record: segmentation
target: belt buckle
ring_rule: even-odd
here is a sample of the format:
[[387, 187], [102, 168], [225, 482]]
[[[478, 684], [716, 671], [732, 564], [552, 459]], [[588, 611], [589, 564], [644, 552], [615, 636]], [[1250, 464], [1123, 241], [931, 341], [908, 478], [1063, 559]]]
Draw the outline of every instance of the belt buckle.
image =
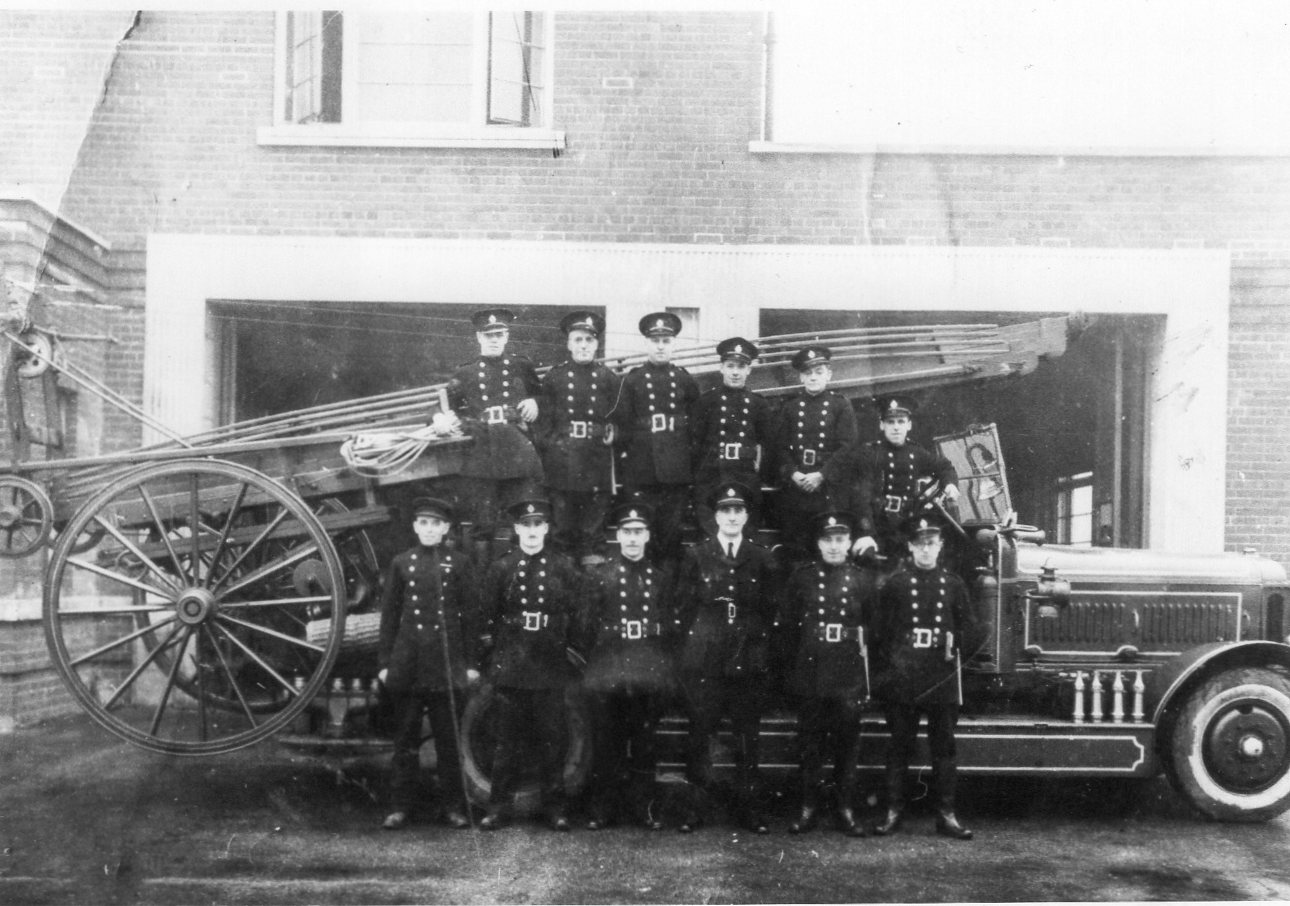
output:
[[651, 430], [653, 433], [666, 432], [668, 429], [668, 416], [664, 413], [655, 413], [651, 415]]
[[721, 457], [726, 460], [738, 460], [740, 457], [741, 443], [737, 442], [723, 443]]
[[635, 640], [643, 638], [644, 633], [642, 620], [630, 620], [625, 622], [625, 638]]
[[489, 424], [500, 424], [506, 422], [505, 413], [505, 406], [491, 406], [485, 409], [486, 422]]
[[802, 464], [806, 466], [812, 466], [816, 464], [816, 451], [813, 449], [804, 449], [802, 452]]
[[825, 642], [838, 642], [842, 641], [842, 633], [843, 627], [841, 623], [829, 623], [825, 625]]
[[587, 421], [575, 421], [570, 421], [571, 429], [571, 438], [587, 438], [589, 435], [589, 425]]
[[921, 649], [926, 648], [931, 648], [933, 645], [933, 633], [930, 628], [920, 627], [913, 628], [913, 647]]
[[737, 605], [732, 601], [727, 602], [727, 616], [728, 622], [734, 622], [737, 617]]
[[885, 511], [889, 513], [898, 514], [902, 512], [904, 508], [904, 497], [891, 495], [886, 495], [885, 500]]
[[523, 628], [528, 631], [539, 631], [542, 627], [544, 614], [540, 611], [535, 612], [527, 611], [523, 611], [522, 615], [524, 619], [524, 623]]

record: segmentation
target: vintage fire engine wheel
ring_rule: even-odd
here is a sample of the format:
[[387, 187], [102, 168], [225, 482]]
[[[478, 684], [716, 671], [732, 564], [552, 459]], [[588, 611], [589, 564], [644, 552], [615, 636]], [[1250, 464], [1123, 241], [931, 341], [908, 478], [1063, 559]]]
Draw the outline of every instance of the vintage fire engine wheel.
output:
[[[143, 466], [111, 482], [82, 506], [56, 541], [45, 577], [44, 628], [51, 659], [71, 692], [97, 722], [120, 737], [151, 750], [170, 754], [199, 755], [227, 752], [258, 742], [293, 721], [327, 680], [341, 646], [345, 611], [344, 575], [331, 540], [307, 504], [271, 478], [244, 466], [212, 460], [184, 460]], [[321, 559], [331, 591], [300, 595], [291, 590], [292, 568], [307, 557]], [[94, 524], [104, 529], [104, 540], [95, 552], [78, 557], [73, 544]], [[327, 638], [307, 638], [306, 623], [321, 616], [330, 620]]]
[[[463, 771], [470, 800], [479, 805], [487, 803], [491, 787], [492, 762], [496, 739], [493, 724], [495, 694], [492, 685], [485, 684], [475, 691], [466, 706], [461, 725], [464, 742], [462, 749]], [[572, 689], [565, 697], [565, 715], [568, 736], [564, 769], [565, 788], [570, 798], [580, 792], [587, 780], [591, 765], [591, 720], [585, 701]], [[535, 770], [524, 770], [517, 791], [515, 808], [520, 814], [533, 812], [538, 807], [539, 785]]]
[[1242, 668], [1220, 672], [1192, 692], [1182, 707], [1170, 741], [1170, 777], [1179, 791], [1203, 812], [1216, 819], [1230, 821], [1262, 821], [1277, 816], [1290, 807], [1290, 680], [1268, 669]]
[[33, 552], [47, 542], [51, 531], [53, 507], [47, 494], [40, 485], [27, 479], [15, 476], [2, 476], [0, 480], [0, 557], [7, 558], [23, 557]]

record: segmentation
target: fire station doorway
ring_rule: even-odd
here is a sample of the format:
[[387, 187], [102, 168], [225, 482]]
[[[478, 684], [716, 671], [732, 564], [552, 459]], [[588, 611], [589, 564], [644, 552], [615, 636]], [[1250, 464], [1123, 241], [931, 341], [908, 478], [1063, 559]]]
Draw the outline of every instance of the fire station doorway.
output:
[[[1066, 353], [1041, 358], [1034, 372], [987, 380], [965, 380], [961, 378], [912, 393], [919, 405], [912, 438], [930, 448], [936, 436], [958, 432], [973, 424], [996, 424], [1013, 505], [1020, 521], [1044, 528], [1050, 540], [1086, 546], [1142, 547], [1145, 543], [1145, 484], [1149, 359], [1162, 340], [1164, 317], [1101, 315], [1085, 318], [1069, 317]], [[869, 312], [778, 310], [762, 311], [759, 331], [764, 335], [841, 329], [956, 324], [1015, 324], [1045, 317], [1067, 317], [1067, 313], [967, 312]], [[877, 414], [864, 398], [855, 401], [863, 441], [879, 438]]]
[[[219, 338], [219, 422], [223, 424], [445, 382], [456, 368], [479, 352], [469, 314], [476, 306], [437, 303], [399, 304], [373, 303], [224, 301], [212, 302], [209, 310]], [[575, 307], [506, 304], [517, 316], [507, 350], [527, 355], [540, 365], [562, 360], [566, 347], [558, 322]]]

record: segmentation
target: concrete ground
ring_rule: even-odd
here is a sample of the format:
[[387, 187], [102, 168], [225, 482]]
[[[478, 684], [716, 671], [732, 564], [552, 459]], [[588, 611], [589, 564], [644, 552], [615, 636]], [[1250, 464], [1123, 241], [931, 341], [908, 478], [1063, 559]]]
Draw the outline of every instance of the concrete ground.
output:
[[1066, 901], [1290, 899], [1290, 817], [1253, 825], [1222, 825], [1197, 818], [1161, 780], [1140, 784], [1075, 782], [1011, 783], [965, 780], [959, 811], [978, 836], [970, 843], [936, 837], [929, 814], [914, 814], [906, 832], [892, 838], [851, 840], [829, 830], [794, 838], [784, 831], [792, 809], [787, 798], [780, 802], [770, 836], [756, 837], [727, 826], [709, 826], [690, 836], [625, 827], [557, 834], [527, 820], [491, 834], [418, 823], [399, 833], [380, 831], [384, 766], [379, 760], [351, 764], [339, 775], [330, 765], [289, 755], [271, 742], [238, 753], [195, 760], [155, 755], [118, 741], [79, 716], [0, 737], [0, 903], [609, 903]]

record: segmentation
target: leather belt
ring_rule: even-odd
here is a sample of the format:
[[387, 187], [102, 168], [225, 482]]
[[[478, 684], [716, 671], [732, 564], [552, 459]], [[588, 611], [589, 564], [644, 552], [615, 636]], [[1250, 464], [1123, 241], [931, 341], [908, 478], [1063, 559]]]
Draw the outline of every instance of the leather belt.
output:
[[503, 424], [519, 420], [520, 418], [518, 410], [511, 406], [499, 405], [484, 408], [482, 411], [482, 418], [488, 424]]
[[631, 640], [640, 640], [661, 635], [663, 630], [661, 624], [650, 620], [624, 620], [616, 624], [610, 624], [611, 628], [616, 629], [622, 639]]
[[539, 611], [521, 611], [519, 615], [512, 616], [511, 620], [513, 624], [526, 631], [539, 631], [548, 627], [550, 618], [549, 612]]
[[[666, 413], [653, 413], [649, 419], [649, 424], [651, 433], [655, 433], [674, 432], [678, 430], [678, 417], [675, 415], [670, 415]], [[682, 430], [684, 427], [684, 416], [680, 419]]]
[[831, 643], [841, 642], [846, 640], [863, 641], [864, 635], [863, 627], [854, 627], [846, 626], [840, 623], [818, 623], [816, 634], [819, 640]]
[[925, 649], [934, 647], [934, 639], [933, 630], [925, 627], [914, 627], [911, 632], [912, 646], [917, 649]]
[[569, 425], [569, 437], [576, 439], [599, 439], [605, 437], [606, 427], [602, 424], [584, 420], [570, 420]]

